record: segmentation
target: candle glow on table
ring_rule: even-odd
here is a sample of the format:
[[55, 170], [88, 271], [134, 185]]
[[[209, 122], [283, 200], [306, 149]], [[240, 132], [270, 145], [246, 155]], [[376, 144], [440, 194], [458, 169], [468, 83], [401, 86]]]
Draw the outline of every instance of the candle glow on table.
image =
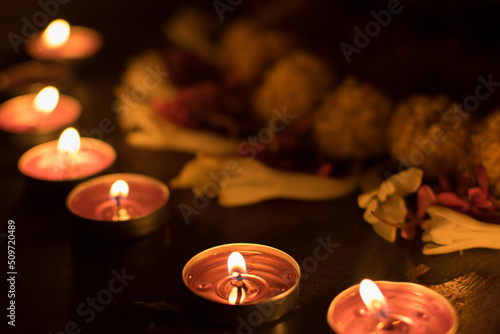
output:
[[114, 161], [116, 157], [116, 153], [110, 145], [98, 140], [90, 138], [80, 138], [78, 132], [73, 128], [68, 128], [63, 132], [58, 140], [48, 142], [34, 147], [23, 154], [19, 160], [18, 165], [19, 170], [25, 175], [33, 179], [48, 181], [61, 181], [82, 179], [96, 174], [108, 168]]
[[381, 281], [374, 282], [370, 280], [363, 280], [360, 284], [345, 290], [332, 301], [327, 314], [327, 320], [330, 326], [335, 332], [348, 334], [353, 333], [395, 333], [418, 334], [455, 334], [459, 326], [455, 310], [446, 298], [434, 291], [418, 284]]
[[52, 85], [56, 87], [61, 91], [67, 91], [76, 84], [76, 76], [70, 67], [61, 64], [35, 60], [22, 61], [0, 71], [0, 90], [10, 96], [16, 96], [38, 92], [43, 87]]
[[60, 129], [73, 123], [77, 120], [81, 112], [81, 106], [79, 102], [70, 96], [60, 95], [56, 87], [48, 86], [41, 90], [36, 94], [29, 94], [20, 96], [9, 100], [0, 105], [0, 129], [10, 133], [21, 134], [45, 134]]
[[[296, 305], [298, 298], [298, 287], [300, 279], [300, 269], [296, 261], [287, 254], [271, 247], [254, 244], [230, 244], [210, 248], [193, 257], [185, 266], [182, 274], [185, 285], [196, 297], [198, 301], [194, 306], [208, 318], [219, 323], [230, 323], [235, 320], [236, 316], [244, 316], [253, 310], [256, 305], [266, 305], [273, 304], [272, 308], [279, 309], [271, 315], [265, 321], [276, 320], [289, 311]], [[274, 306], [280, 304], [279, 308]]]
[[68, 209], [81, 220], [77, 226], [81, 231], [98, 237], [113, 238], [121, 238], [142, 236], [152, 231], [162, 225], [165, 217], [162, 211], [169, 198], [169, 190], [164, 183], [154, 178], [138, 174], [121, 173], [105, 175], [88, 180], [76, 186], [69, 194], [66, 201]]
[[53, 60], [73, 60], [86, 58], [91, 56], [97, 52], [102, 46], [102, 38], [100, 34], [94, 30], [89, 28], [77, 26], [70, 26], [69, 23], [61, 19], [57, 19], [49, 24], [42, 33], [38, 33], [31, 37], [26, 46], [28, 53], [33, 57], [38, 59]]

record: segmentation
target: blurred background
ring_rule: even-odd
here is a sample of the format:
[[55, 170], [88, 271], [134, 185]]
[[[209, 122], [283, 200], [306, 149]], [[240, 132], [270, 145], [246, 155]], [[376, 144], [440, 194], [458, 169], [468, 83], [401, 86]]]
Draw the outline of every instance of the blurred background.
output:
[[[223, 21], [217, 20], [222, 29], [240, 16], [252, 15], [258, 19], [264, 19], [292, 30], [302, 36], [306, 47], [322, 53], [331, 60], [341, 72], [352, 73], [373, 82], [390, 94], [403, 95], [416, 90], [427, 93], [446, 92], [458, 99], [469, 94], [474, 87], [477, 75], [498, 72], [498, 58], [500, 50], [500, 21], [498, 17], [500, 2], [491, 0], [473, 1], [396, 1], [331, 1], [277, 0], [271, 1], [233, 1], [240, 4], [225, 12]], [[71, 24], [89, 26], [101, 32], [105, 38], [105, 44], [99, 58], [106, 59], [109, 70], [119, 70], [127, 57], [147, 48], [159, 48], [167, 43], [162, 33], [162, 23], [180, 7], [197, 6], [218, 17], [214, 4], [228, 4], [227, 1], [165, 1], [151, 0], [124, 2], [113, 1], [101, 2], [95, 1], [65, 0], [66, 4], [60, 4], [55, 0], [28, 1], [3, 2], [0, 11], [1, 38], [0, 43], [0, 64], [6, 65], [19, 60], [24, 54], [15, 54], [7, 35], [11, 32], [22, 36], [23, 17], [33, 23], [33, 15], [43, 9], [42, 4], [55, 4], [59, 7], [57, 16], [68, 20]], [[347, 64], [339, 46], [341, 42], [353, 43], [356, 33], [353, 29], [358, 26], [363, 31], [365, 24], [374, 19], [370, 12], [386, 9], [390, 2], [403, 8], [400, 13], [392, 16], [390, 24], [382, 29], [359, 54], [354, 54], [351, 63]]]
[[[498, 253], [475, 251], [443, 257], [424, 257], [419, 242], [390, 244], [380, 239], [362, 219], [362, 212], [356, 205], [355, 194], [336, 202], [321, 203], [276, 201], [232, 210], [221, 208], [214, 202], [188, 227], [175, 210], [169, 228], [134, 244], [95, 246], [75, 238], [69, 226], [72, 217], [65, 209], [64, 200], [42, 199], [30, 196], [25, 180], [17, 170], [17, 160], [24, 150], [14, 148], [2, 142], [0, 146], [1, 222], [11, 219], [21, 222], [17, 231], [22, 244], [18, 256], [22, 272], [19, 297], [20, 321], [30, 332], [63, 330], [62, 325], [75, 317], [75, 306], [103, 287], [111, 268], [127, 267], [138, 276], [136, 284], [120, 296], [121, 300], [160, 300], [164, 294], [174, 300], [181, 300], [180, 269], [195, 252], [219, 243], [242, 241], [265, 243], [288, 250], [299, 260], [308, 257], [316, 245], [317, 236], [331, 233], [342, 246], [331, 261], [323, 266], [301, 291], [302, 312], [288, 322], [290, 334], [313, 325], [321, 329], [315, 332], [330, 332], [323, 317], [331, 298], [360, 278], [370, 275], [392, 280], [415, 280], [416, 265], [424, 263], [435, 269], [419, 282], [429, 285], [446, 282], [475, 270], [477, 264], [487, 273], [497, 269]], [[22, 47], [17, 53], [8, 38], [14, 34], [23, 38], [23, 29], [49, 7], [58, 13], [49, 19], [63, 18], [73, 25], [82, 25], [98, 30], [104, 36], [104, 46], [98, 54], [76, 68], [78, 79], [77, 93], [84, 107], [80, 129], [96, 129], [103, 117], [115, 117], [110, 105], [116, 100], [113, 91], [127, 65], [127, 59], [148, 49], [160, 49], [168, 45], [163, 24], [182, 7], [196, 6], [204, 10], [222, 31], [240, 17], [249, 17], [264, 24], [290, 31], [299, 39], [302, 47], [329, 60], [337, 74], [339, 83], [344, 75], [351, 74], [371, 83], [395, 101], [416, 93], [432, 94], [446, 93], [458, 102], [475, 92], [479, 75], [500, 83], [500, 2], [492, 0], [471, 1], [389, 0], [358, 1], [306, 0], [225, 0], [185, 1], [155, 0], [126, 1], [64, 0], [1, 1], [0, 8], [0, 72], [17, 63], [30, 59]], [[102, 138], [117, 150], [118, 159], [111, 172], [136, 172], [154, 176], [165, 181], [171, 179], [192, 156], [175, 152], [156, 152], [127, 147], [117, 125], [116, 130]], [[131, 333], [200, 333], [199, 327], [186, 329], [184, 319], [168, 318], [156, 327], [148, 324], [148, 316], [137, 316], [137, 309], [116, 311], [112, 307], [92, 325], [93, 333], [115, 330], [116, 318], [138, 323], [133, 327], [127, 322], [120, 324]], [[471, 293], [470, 316], [462, 333], [475, 333], [476, 321], [487, 329], [483, 333], [494, 333], [499, 308], [494, 289], [498, 287], [498, 274], [493, 275], [480, 293]], [[386, 11], [389, 5], [403, 9], [375, 36], [348, 63], [339, 45], [344, 42], [354, 46], [358, 29], [365, 30], [366, 24], [374, 20], [372, 12]], [[500, 106], [500, 92], [483, 101], [472, 117], [477, 118]], [[172, 206], [192, 199], [188, 191], [172, 197]], [[231, 7], [220, 18], [214, 5]], [[269, 221], [274, 223], [255, 228], [256, 222]], [[204, 328], [206, 333], [221, 333], [219, 329]], [[11, 96], [0, 91], [1, 102]], [[484, 314], [485, 321], [475, 319], [478, 313]]]

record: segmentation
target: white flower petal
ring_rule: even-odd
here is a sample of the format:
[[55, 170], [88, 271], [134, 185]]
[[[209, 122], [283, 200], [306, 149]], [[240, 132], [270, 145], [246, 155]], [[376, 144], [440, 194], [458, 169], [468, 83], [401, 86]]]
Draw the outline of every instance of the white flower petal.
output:
[[379, 190], [374, 190], [367, 193], [359, 195], [358, 198], [358, 206], [361, 208], [367, 208], [367, 205], [368, 207], [370, 201], [375, 197], [378, 191]]
[[378, 197], [381, 202], [385, 202], [388, 196], [392, 195], [395, 191], [394, 183], [393, 185], [392, 183], [387, 181], [383, 181], [381, 184], [377, 194]]
[[380, 203], [377, 210], [375, 211], [377, 215], [391, 222], [396, 223], [404, 223], [406, 217], [407, 211], [406, 205], [404, 199], [397, 195], [392, 195], [388, 197], [386, 202]]
[[402, 197], [404, 197], [417, 191], [421, 184], [423, 175], [423, 171], [418, 168], [410, 168], [390, 177], [388, 181], [393, 184], [395, 188], [395, 192]]
[[397, 228], [386, 224], [379, 221], [379, 222], [372, 225], [373, 228], [376, 233], [380, 236], [386, 240], [390, 242], [394, 242], [396, 240], [397, 232]]
[[380, 222], [378, 218], [375, 217], [372, 213], [372, 211], [376, 212], [378, 208], [379, 204], [377, 200], [375, 199], [373, 199], [368, 205], [366, 210], [363, 216], [364, 220], [369, 223], [372, 224]]
[[432, 217], [424, 222], [423, 227], [425, 231], [422, 237], [422, 241], [426, 244], [423, 249], [423, 253], [428, 255], [435, 254], [440, 254], [472, 248], [485, 248], [500, 249], [500, 226], [493, 224], [478, 221], [468, 216], [447, 208], [435, 206], [428, 209], [428, 213]]

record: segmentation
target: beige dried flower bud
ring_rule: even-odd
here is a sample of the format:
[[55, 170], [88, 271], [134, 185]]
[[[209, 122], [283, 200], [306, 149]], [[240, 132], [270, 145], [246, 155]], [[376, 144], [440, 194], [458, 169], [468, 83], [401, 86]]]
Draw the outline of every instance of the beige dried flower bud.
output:
[[326, 96], [322, 104], [315, 114], [313, 128], [315, 139], [319, 148], [320, 152], [331, 158], [338, 158], [342, 159], [349, 158], [363, 159], [382, 155], [385, 151], [385, 137], [387, 125], [391, 114], [391, 104], [387, 98], [369, 84], [365, 83], [358, 83], [354, 77], [348, 76], [338, 88]]
[[287, 57], [282, 59], [266, 72], [263, 84], [257, 90], [254, 107], [258, 115], [264, 120], [268, 120], [275, 116], [273, 112], [274, 109], [281, 109], [285, 106], [290, 113], [299, 116], [313, 112], [317, 107], [332, 84], [332, 71], [330, 67], [318, 58], [308, 53], [300, 51], [297, 51]]
[[415, 95], [400, 103], [396, 109], [388, 128], [388, 142], [390, 155], [400, 163], [407, 166], [419, 167], [424, 170], [424, 175], [429, 178], [435, 177], [440, 173], [448, 175], [454, 175], [460, 171], [468, 168], [468, 154], [470, 130], [466, 115], [461, 108], [450, 99], [443, 95], [432, 97], [420, 95]]
[[489, 181], [496, 196], [500, 196], [500, 108], [495, 110], [490, 114], [484, 118], [476, 128], [474, 132], [471, 136], [471, 153], [472, 159], [475, 164], [481, 164], [486, 168]]

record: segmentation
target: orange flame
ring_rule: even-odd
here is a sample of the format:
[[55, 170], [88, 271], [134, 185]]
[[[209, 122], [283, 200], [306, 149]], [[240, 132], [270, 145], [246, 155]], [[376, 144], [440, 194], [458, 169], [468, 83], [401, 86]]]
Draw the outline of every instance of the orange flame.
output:
[[68, 22], [61, 19], [57, 19], [48, 25], [48, 26], [43, 33], [41, 37], [44, 44], [49, 47], [54, 48], [59, 47], [65, 44], [69, 38], [70, 32], [70, 26]]
[[361, 297], [369, 312], [374, 314], [378, 314], [383, 312], [387, 304], [385, 298], [380, 290], [374, 282], [368, 279], [364, 279], [360, 285], [360, 293]]
[[128, 195], [129, 191], [129, 187], [125, 180], [116, 180], [112, 185], [110, 189], [110, 197], [116, 198], [117, 197], [126, 198]]
[[51, 86], [47, 86], [41, 90], [36, 96], [33, 102], [34, 108], [40, 112], [45, 114], [49, 114], [54, 110], [57, 105], [59, 101], [59, 92], [56, 87]]
[[80, 137], [78, 131], [74, 128], [70, 127], [66, 129], [65, 129], [61, 135], [60, 135], [57, 146], [58, 151], [63, 152], [67, 152], [76, 153], [79, 151], [80, 145]]

